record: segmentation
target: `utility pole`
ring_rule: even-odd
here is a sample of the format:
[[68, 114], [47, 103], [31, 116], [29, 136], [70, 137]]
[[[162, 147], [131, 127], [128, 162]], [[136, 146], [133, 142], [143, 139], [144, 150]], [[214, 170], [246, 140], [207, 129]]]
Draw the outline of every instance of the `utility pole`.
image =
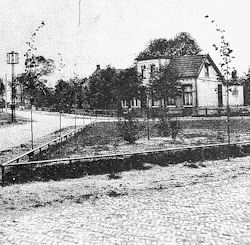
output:
[[7, 114], [7, 97], [8, 85], [7, 78], [7, 74], [5, 74], [5, 109]]
[[78, 25], [80, 28], [81, 22], [81, 0], [79, 0], [79, 21]]
[[11, 117], [13, 123], [15, 120], [15, 99], [16, 95], [15, 80], [14, 65], [19, 63], [19, 54], [13, 51], [9, 53], [7, 53], [7, 64], [11, 64], [12, 81], [11, 84]]

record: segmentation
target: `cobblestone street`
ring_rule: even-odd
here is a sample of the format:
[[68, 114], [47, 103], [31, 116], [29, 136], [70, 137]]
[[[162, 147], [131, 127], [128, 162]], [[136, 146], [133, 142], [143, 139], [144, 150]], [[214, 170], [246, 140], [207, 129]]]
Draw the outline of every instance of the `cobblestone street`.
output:
[[[147, 170], [123, 172], [120, 179], [107, 180], [107, 176], [91, 176], [80, 179], [49, 183], [46, 188], [53, 192], [57, 187], [51, 185], [64, 186], [64, 191], [71, 186], [78, 193], [82, 189], [90, 190], [97, 195], [89, 197], [85, 196], [74, 203], [64, 202], [30, 209], [27, 208], [21, 211], [15, 210], [9, 210], [1, 214], [0, 223], [1, 244], [145, 244], [250, 244], [250, 157], [233, 159], [229, 162], [224, 160], [199, 163], [194, 166], [182, 164], [166, 167], [155, 166]], [[5, 188], [6, 193], [14, 190], [15, 186]], [[24, 184], [18, 191], [24, 191], [26, 187]], [[76, 188], [81, 182], [81, 189]], [[47, 183], [40, 183], [42, 187]], [[105, 195], [103, 189], [108, 190]]]

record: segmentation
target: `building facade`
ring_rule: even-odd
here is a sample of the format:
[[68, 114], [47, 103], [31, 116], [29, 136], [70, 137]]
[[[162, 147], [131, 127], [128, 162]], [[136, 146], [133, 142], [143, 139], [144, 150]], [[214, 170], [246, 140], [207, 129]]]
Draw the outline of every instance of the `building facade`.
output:
[[[222, 108], [226, 106], [226, 87], [222, 82], [222, 75], [221, 73], [209, 55], [197, 55], [177, 57], [172, 58], [162, 57], [150, 59], [137, 59], [136, 62], [137, 72], [142, 78], [143, 85], [147, 86], [154, 71], [156, 69], [160, 66], [166, 66], [171, 65], [177, 72], [179, 76], [179, 81], [182, 85], [182, 96], [175, 99], [168, 99], [166, 104], [170, 108], [181, 108], [192, 113], [199, 108]], [[232, 106], [239, 106], [244, 104], [243, 91], [243, 85], [235, 84], [229, 87], [229, 104]], [[152, 98], [148, 98], [148, 106], [154, 108], [161, 107], [164, 101], [155, 100]], [[141, 108], [141, 101], [135, 99], [129, 103], [132, 108]], [[128, 102], [123, 101], [122, 105], [124, 108], [128, 106]]]

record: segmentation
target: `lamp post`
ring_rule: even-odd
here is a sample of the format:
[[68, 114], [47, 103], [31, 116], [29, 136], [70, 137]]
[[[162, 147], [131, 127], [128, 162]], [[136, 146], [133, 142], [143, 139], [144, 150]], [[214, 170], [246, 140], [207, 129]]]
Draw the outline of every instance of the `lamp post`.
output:
[[15, 120], [15, 97], [16, 95], [15, 90], [14, 77], [15, 79], [14, 70], [14, 65], [19, 63], [19, 54], [17, 52], [11, 51], [13, 52], [7, 53], [7, 64], [11, 64], [12, 77], [11, 84], [11, 119], [13, 123]]
[[30, 99], [31, 111], [31, 144], [32, 150], [34, 148], [33, 139], [33, 121], [32, 108], [34, 101], [34, 99], [31, 95]]

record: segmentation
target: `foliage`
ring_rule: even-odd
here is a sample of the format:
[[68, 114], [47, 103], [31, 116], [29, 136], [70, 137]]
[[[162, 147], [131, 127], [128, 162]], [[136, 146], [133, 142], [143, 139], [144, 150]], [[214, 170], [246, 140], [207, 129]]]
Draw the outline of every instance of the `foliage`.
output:
[[122, 136], [124, 140], [129, 142], [131, 144], [135, 142], [138, 138], [139, 128], [138, 120], [136, 119], [133, 111], [129, 111], [126, 116], [124, 121], [120, 122], [119, 121], [118, 128], [121, 136]]
[[5, 86], [3, 80], [4, 79], [0, 79], [0, 107], [4, 107], [5, 101], [3, 97], [4, 97]]
[[138, 75], [135, 67], [130, 68], [122, 70], [117, 70], [113, 67], [107, 66], [106, 68], [97, 71], [93, 73], [93, 75], [89, 77], [88, 83], [88, 87], [86, 91], [87, 100], [91, 108], [106, 109], [120, 109], [122, 99], [123, 100], [130, 101], [135, 98], [140, 98], [141, 94], [142, 94], [141, 79]]
[[173, 38], [167, 39], [163, 38], [151, 40], [147, 47], [141, 52], [139, 54], [137, 58], [140, 59], [149, 58], [153, 58], [161, 56], [166, 56], [170, 58], [175, 56], [192, 55], [198, 54], [201, 50], [195, 39], [188, 33], [186, 32], [181, 32]]
[[138, 99], [141, 97], [142, 91], [142, 81], [140, 77], [138, 76], [137, 72], [136, 67], [132, 67], [121, 71], [118, 75], [118, 79], [114, 85], [114, 91], [117, 97], [117, 101], [120, 105], [121, 100], [125, 100], [129, 102], [135, 98]]
[[182, 94], [182, 89], [181, 84], [179, 81], [179, 75], [175, 69], [170, 65], [166, 66], [161, 66], [152, 73], [149, 83], [149, 90], [151, 93], [151, 98], [156, 99], [162, 101], [163, 99], [164, 110], [159, 115], [159, 122], [157, 126], [159, 133], [163, 136], [169, 136], [171, 135], [174, 140], [178, 133], [178, 128], [176, 122], [171, 120], [167, 112], [167, 103], [168, 99], [176, 100], [176, 98]]
[[3, 96], [5, 90], [5, 86], [3, 80], [4, 79], [0, 79], [0, 96]]
[[54, 96], [55, 100], [54, 101], [55, 106], [58, 110], [62, 110], [63, 107], [67, 112], [71, 112], [71, 111], [74, 105], [78, 108], [82, 108], [83, 104], [83, 84], [87, 81], [84, 79], [70, 79], [69, 81], [65, 81], [61, 79], [57, 83], [55, 87]]
[[[229, 85], [230, 81], [229, 80], [229, 75], [236, 70], [234, 70], [234, 67], [230, 66], [230, 64], [235, 57], [233, 55], [233, 49], [231, 49], [229, 42], [226, 40], [225, 35], [225, 31], [216, 24], [215, 20], [211, 20], [211, 23], [216, 26], [215, 27], [216, 31], [218, 32], [220, 37], [220, 41], [219, 45], [215, 44], [212, 45], [217, 52], [219, 52], [220, 55], [222, 59], [222, 61], [220, 64], [222, 73], [224, 78], [223, 81], [227, 85]], [[211, 18], [207, 15], [204, 17], [209, 19]]]
[[152, 97], [159, 100], [164, 99], [164, 107], [166, 107], [166, 103], [168, 98], [172, 99], [176, 99], [176, 97], [181, 95], [182, 90], [181, 88], [181, 84], [178, 79], [179, 79], [179, 75], [175, 69], [170, 65], [166, 66], [161, 66], [157, 69], [155, 70], [151, 76], [149, 83], [149, 89], [152, 93]]
[[250, 105], [250, 69], [249, 69], [247, 74], [246, 75], [244, 79], [244, 104], [246, 105]]
[[[21, 103], [25, 103], [25, 101], [30, 99], [31, 95], [35, 98], [34, 105], [37, 106], [46, 106], [50, 104], [52, 96], [51, 97], [52, 91], [46, 85], [47, 82], [46, 77], [50, 75], [54, 72], [55, 68], [54, 61], [41, 55], [37, 55], [33, 54], [38, 50], [35, 45], [35, 41], [38, 35], [38, 33], [45, 25], [44, 21], [42, 21], [31, 36], [29, 41], [26, 42], [28, 48], [25, 54], [25, 63], [24, 61], [25, 68], [25, 72], [18, 75], [14, 85], [16, 92], [20, 91], [20, 97]], [[18, 93], [15, 93], [16, 98]]]
[[160, 113], [159, 116], [159, 121], [156, 125], [156, 127], [158, 130], [159, 135], [166, 137], [171, 136], [172, 139], [176, 139], [177, 136], [180, 130], [180, 123], [178, 119], [178, 117], [172, 117], [169, 115], [165, 113]]
[[114, 85], [117, 81], [118, 79], [118, 75], [115, 69], [107, 65], [106, 69], [99, 70], [92, 74], [93, 75], [89, 77], [89, 85], [86, 94], [88, 102], [91, 108], [110, 109], [114, 109], [116, 102], [116, 96], [114, 90]]
[[47, 80], [44, 78], [54, 71], [54, 64], [53, 60], [44, 58], [43, 56], [33, 56], [30, 58], [26, 58], [25, 63], [25, 72], [18, 75], [16, 79], [16, 84], [14, 88], [19, 87], [20, 94], [21, 100], [24, 103], [26, 99], [27, 101], [32, 95], [35, 99], [34, 106], [45, 106], [46, 102], [51, 103], [47, 99], [50, 95], [51, 90], [46, 86]]

